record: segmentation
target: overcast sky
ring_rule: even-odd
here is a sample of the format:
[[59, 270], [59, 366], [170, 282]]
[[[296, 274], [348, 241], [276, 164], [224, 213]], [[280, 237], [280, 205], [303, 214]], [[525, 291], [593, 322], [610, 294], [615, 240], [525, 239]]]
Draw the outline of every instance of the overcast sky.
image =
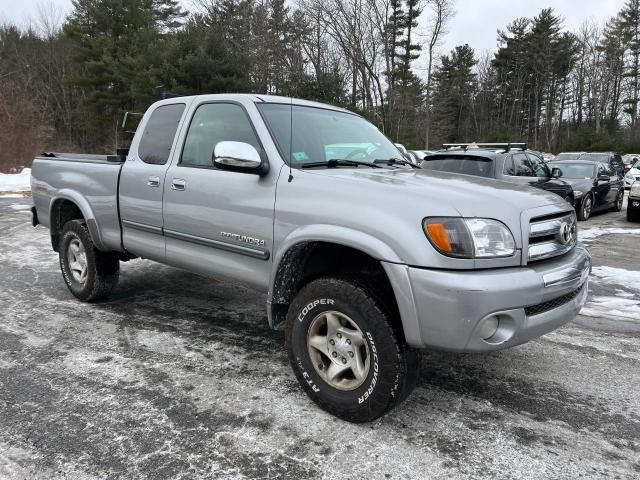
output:
[[[516, 17], [532, 17], [544, 8], [551, 7], [565, 18], [565, 25], [571, 29], [576, 29], [584, 20], [591, 18], [601, 23], [619, 11], [625, 0], [456, 0], [455, 5], [456, 15], [449, 25], [448, 32], [440, 49], [443, 53], [460, 44], [469, 43], [479, 55], [485, 50], [495, 51], [496, 45], [497, 30], [502, 29]], [[8, 21], [22, 25], [28, 22], [29, 18], [36, 14], [38, 6], [44, 0], [0, 0], [0, 22]], [[49, 0], [67, 13], [71, 7], [71, 0]], [[189, 10], [192, 0], [180, 0], [184, 7]]]

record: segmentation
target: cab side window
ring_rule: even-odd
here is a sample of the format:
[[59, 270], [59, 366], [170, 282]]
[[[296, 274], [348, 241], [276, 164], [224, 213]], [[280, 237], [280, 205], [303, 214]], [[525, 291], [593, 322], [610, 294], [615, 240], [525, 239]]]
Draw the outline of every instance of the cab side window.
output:
[[177, 129], [185, 107], [184, 103], [159, 106], [153, 111], [145, 127], [138, 149], [138, 154], [141, 160], [146, 163], [151, 164], [163, 165], [167, 162]]
[[261, 147], [249, 118], [241, 106], [229, 103], [210, 103], [199, 106], [193, 115], [185, 141], [180, 162], [181, 166], [202, 167], [213, 167], [213, 155], [215, 146], [221, 141], [234, 141], [247, 143], [252, 145], [259, 151]]
[[514, 175], [517, 176], [533, 177], [536, 176], [535, 172], [527, 155], [523, 153], [517, 153], [512, 156], [513, 160], [514, 171]]

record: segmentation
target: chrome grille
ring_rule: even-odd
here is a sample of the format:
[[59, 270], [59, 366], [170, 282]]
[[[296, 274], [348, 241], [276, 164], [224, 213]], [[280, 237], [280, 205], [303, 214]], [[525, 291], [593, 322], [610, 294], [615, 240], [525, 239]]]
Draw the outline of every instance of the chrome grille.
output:
[[533, 262], [565, 254], [574, 248], [577, 242], [577, 222], [575, 212], [567, 212], [560, 214], [532, 219], [530, 223], [529, 234], [528, 262]]

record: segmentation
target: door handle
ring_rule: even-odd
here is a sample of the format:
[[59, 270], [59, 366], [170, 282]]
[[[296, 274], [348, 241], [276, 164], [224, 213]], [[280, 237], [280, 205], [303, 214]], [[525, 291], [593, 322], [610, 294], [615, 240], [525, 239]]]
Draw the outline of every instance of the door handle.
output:
[[160, 182], [160, 178], [157, 176], [150, 176], [148, 179], [147, 184], [148, 186], [153, 187], [159, 187]]
[[172, 184], [171, 186], [172, 190], [184, 191], [186, 186], [186, 184], [185, 180], [181, 179], [174, 179], [172, 180]]

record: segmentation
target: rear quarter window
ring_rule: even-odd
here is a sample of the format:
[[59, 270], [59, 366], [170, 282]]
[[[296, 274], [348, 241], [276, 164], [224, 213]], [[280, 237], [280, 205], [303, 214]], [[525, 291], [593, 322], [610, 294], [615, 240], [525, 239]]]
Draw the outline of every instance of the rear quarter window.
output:
[[426, 157], [421, 165], [425, 169], [485, 177], [493, 177], [493, 162], [490, 158], [474, 156], [439, 156], [437, 157]]
[[143, 162], [151, 164], [163, 165], [167, 162], [177, 129], [186, 104], [180, 104], [161, 105], [153, 111], [145, 127], [138, 149], [138, 155]]

